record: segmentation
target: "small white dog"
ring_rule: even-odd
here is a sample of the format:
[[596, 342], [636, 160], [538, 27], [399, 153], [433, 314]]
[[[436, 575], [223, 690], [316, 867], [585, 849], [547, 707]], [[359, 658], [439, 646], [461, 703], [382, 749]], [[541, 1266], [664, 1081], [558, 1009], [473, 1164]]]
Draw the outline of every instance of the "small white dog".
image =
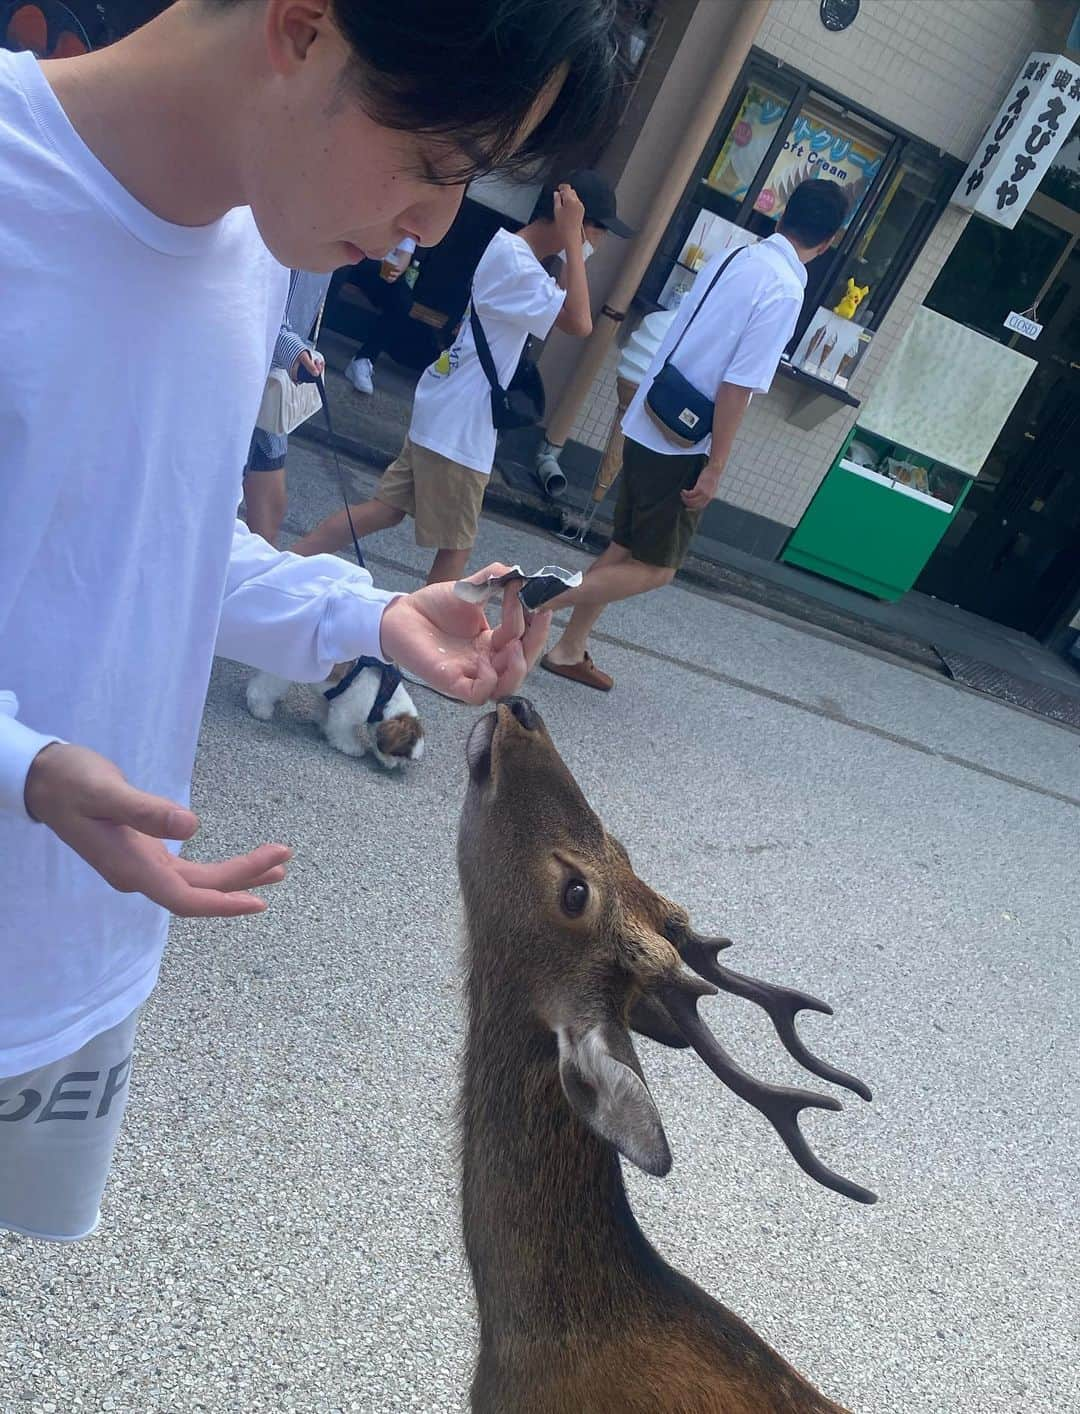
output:
[[[370, 751], [385, 768], [394, 768], [423, 757], [424, 733], [415, 707], [397, 671], [371, 658], [338, 665], [324, 684], [301, 684], [315, 697], [325, 737], [337, 750], [358, 757]], [[251, 714], [264, 722], [272, 719], [276, 706], [292, 685], [289, 680], [267, 673], [259, 673], [247, 684], [246, 701]]]

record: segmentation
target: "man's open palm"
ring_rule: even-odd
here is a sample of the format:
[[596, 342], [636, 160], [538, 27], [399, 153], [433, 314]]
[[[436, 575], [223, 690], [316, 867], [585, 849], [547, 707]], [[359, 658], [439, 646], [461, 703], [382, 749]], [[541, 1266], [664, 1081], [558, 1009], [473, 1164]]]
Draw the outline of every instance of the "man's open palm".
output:
[[266, 904], [248, 890], [282, 881], [292, 851], [284, 845], [266, 844], [245, 855], [209, 864], [179, 858], [167, 849], [164, 840], [187, 840], [198, 830], [196, 814], [170, 801], [133, 788], [116, 765], [92, 750], [74, 745], [55, 743], [45, 748], [32, 763], [25, 787], [25, 803], [30, 815], [50, 828], [118, 891], [141, 893], [180, 917], [232, 917], [264, 911]]
[[[444, 692], [474, 706], [517, 692], [546, 645], [551, 619], [550, 613], [540, 611], [527, 620], [519, 598], [520, 581], [504, 588], [501, 623], [492, 630], [482, 606], [466, 602], [455, 594], [451, 583], [434, 584], [393, 601], [384, 612], [382, 624], [382, 650], [386, 656]], [[476, 584], [507, 572], [505, 565], [493, 564], [471, 577]]]

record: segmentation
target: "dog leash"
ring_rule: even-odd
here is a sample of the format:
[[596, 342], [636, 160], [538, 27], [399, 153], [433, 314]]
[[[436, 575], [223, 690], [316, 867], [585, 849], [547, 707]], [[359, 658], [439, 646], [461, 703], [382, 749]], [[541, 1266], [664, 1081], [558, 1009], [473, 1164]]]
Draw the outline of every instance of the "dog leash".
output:
[[361, 568], [366, 568], [366, 562], [360, 547], [351, 514], [347, 485], [336, 445], [336, 435], [334, 431], [323, 374], [312, 374], [301, 361], [297, 371], [297, 378], [299, 383], [314, 383], [318, 392], [329, 438], [329, 443], [333, 458], [340, 491], [342, 495], [357, 562]]
[[[358, 658], [349, 671], [339, 682], [324, 692], [324, 696], [329, 702], [344, 694], [366, 667], [378, 667], [380, 671], [380, 685], [367, 719], [368, 724], [381, 721], [386, 707], [404, 678], [398, 666], [376, 658], [363, 656]], [[341, 492], [358, 565], [366, 570], [366, 562], [361, 550], [351, 514], [347, 485], [337, 447], [323, 374], [312, 374], [301, 361], [297, 374], [299, 382], [314, 383], [319, 394], [339, 486]]]

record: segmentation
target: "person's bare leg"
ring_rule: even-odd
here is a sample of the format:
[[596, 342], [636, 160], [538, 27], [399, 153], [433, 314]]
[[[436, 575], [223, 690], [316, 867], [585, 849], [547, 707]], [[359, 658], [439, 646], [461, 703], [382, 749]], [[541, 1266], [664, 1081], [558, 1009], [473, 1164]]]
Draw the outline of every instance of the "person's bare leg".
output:
[[589, 635], [603, 612], [605, 604], [581, 605], [574, 608], [571, 618], [560, 638], [547, 652], [546, 658], [553, 663], [562, 666], [571, 666], [582, 662], [587, 651]]
[[564, 592], [550, 602], [553, 610], [568, 606], [605, 605], [666, 585], [674, 579], [675, 569], [653, 565], [629, 557], [624, 560], [606, 564], [597, 563], [585, 577], [581, 586]]
[[560, 607], [573, 606], [571, 619], [558, 642], [551, 648], [546, 656], [555, 665], [566, 666], [581, 663], [587, 650], [588, 637], [607, 604], [665, 585], [674, 577], [674, 569], [646, 564], [633, 558], [628, 548], [611, 542], [587, 573], [581, 586], [567, 591], [552, 601], [550, 607], [557, 611]]
[[[323, 520], [320, 524], [290, 547], [292, 552], [302, 556], [309, 556], [322, 553], [332, 553], [350, 546], [352, 542], [348, 516], [343, 508]], [[405, 512], [374, 499], [349, 507], [357, 538], [399, 524], [404, 518]]]
[[429, 585], [442, 582], [457, 581], [463, 577], [472, 549], [438, 549], [426, 581]]
[[244, 477], [243, 484], [246, 518], [249, 529], [272, 545], [276, 545], [287, 507], [286, 473], [284, 467], [271, 471], [248, 472]]

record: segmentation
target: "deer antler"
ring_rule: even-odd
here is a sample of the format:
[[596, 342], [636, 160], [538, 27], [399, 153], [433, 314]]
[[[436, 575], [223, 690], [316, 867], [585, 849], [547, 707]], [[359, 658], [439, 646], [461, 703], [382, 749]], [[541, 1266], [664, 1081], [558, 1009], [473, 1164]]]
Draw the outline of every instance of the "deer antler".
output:
[[665, 1007], [698, 1055], [732, 1092], [754, 1107], [767, 1118], [799, 1166], [820, 1184], [856, 1201], [871, 1204], [877, 1201], [875, 1194], [831, 1170], [814, 1154], [798, 1126], [798, 1117], [803, 1109], [814, 1108], [840, 1112], [843, 1107], [837, 1099], [790, 1087], [778, 1086], [758, 1080], [742, 1069], [723, 1048], [698, 1014], [697, 1003], [703, 991], [700, 981], [681, 973], [677, 979], [663, 984], [657, 989]]
[[803, 1067], [823, 1079], [849, 1089], [868, 1102], [873, 1094], [863, 1081], [814, 1055], [801, 1040], [794, 1024], [799, 1010], [810, 1010], [829, 1015], [834, 1014], [828, 1004], [799, 990], [765, 982], [727, 968], [718, 962], [717, 953], [730, 945], [730, 940], [690, 937], [680, 943], [679, 950], [684, 962], [701, 976], [727, 992], [754, 1002], [767, 1012], [784, 1047]]

